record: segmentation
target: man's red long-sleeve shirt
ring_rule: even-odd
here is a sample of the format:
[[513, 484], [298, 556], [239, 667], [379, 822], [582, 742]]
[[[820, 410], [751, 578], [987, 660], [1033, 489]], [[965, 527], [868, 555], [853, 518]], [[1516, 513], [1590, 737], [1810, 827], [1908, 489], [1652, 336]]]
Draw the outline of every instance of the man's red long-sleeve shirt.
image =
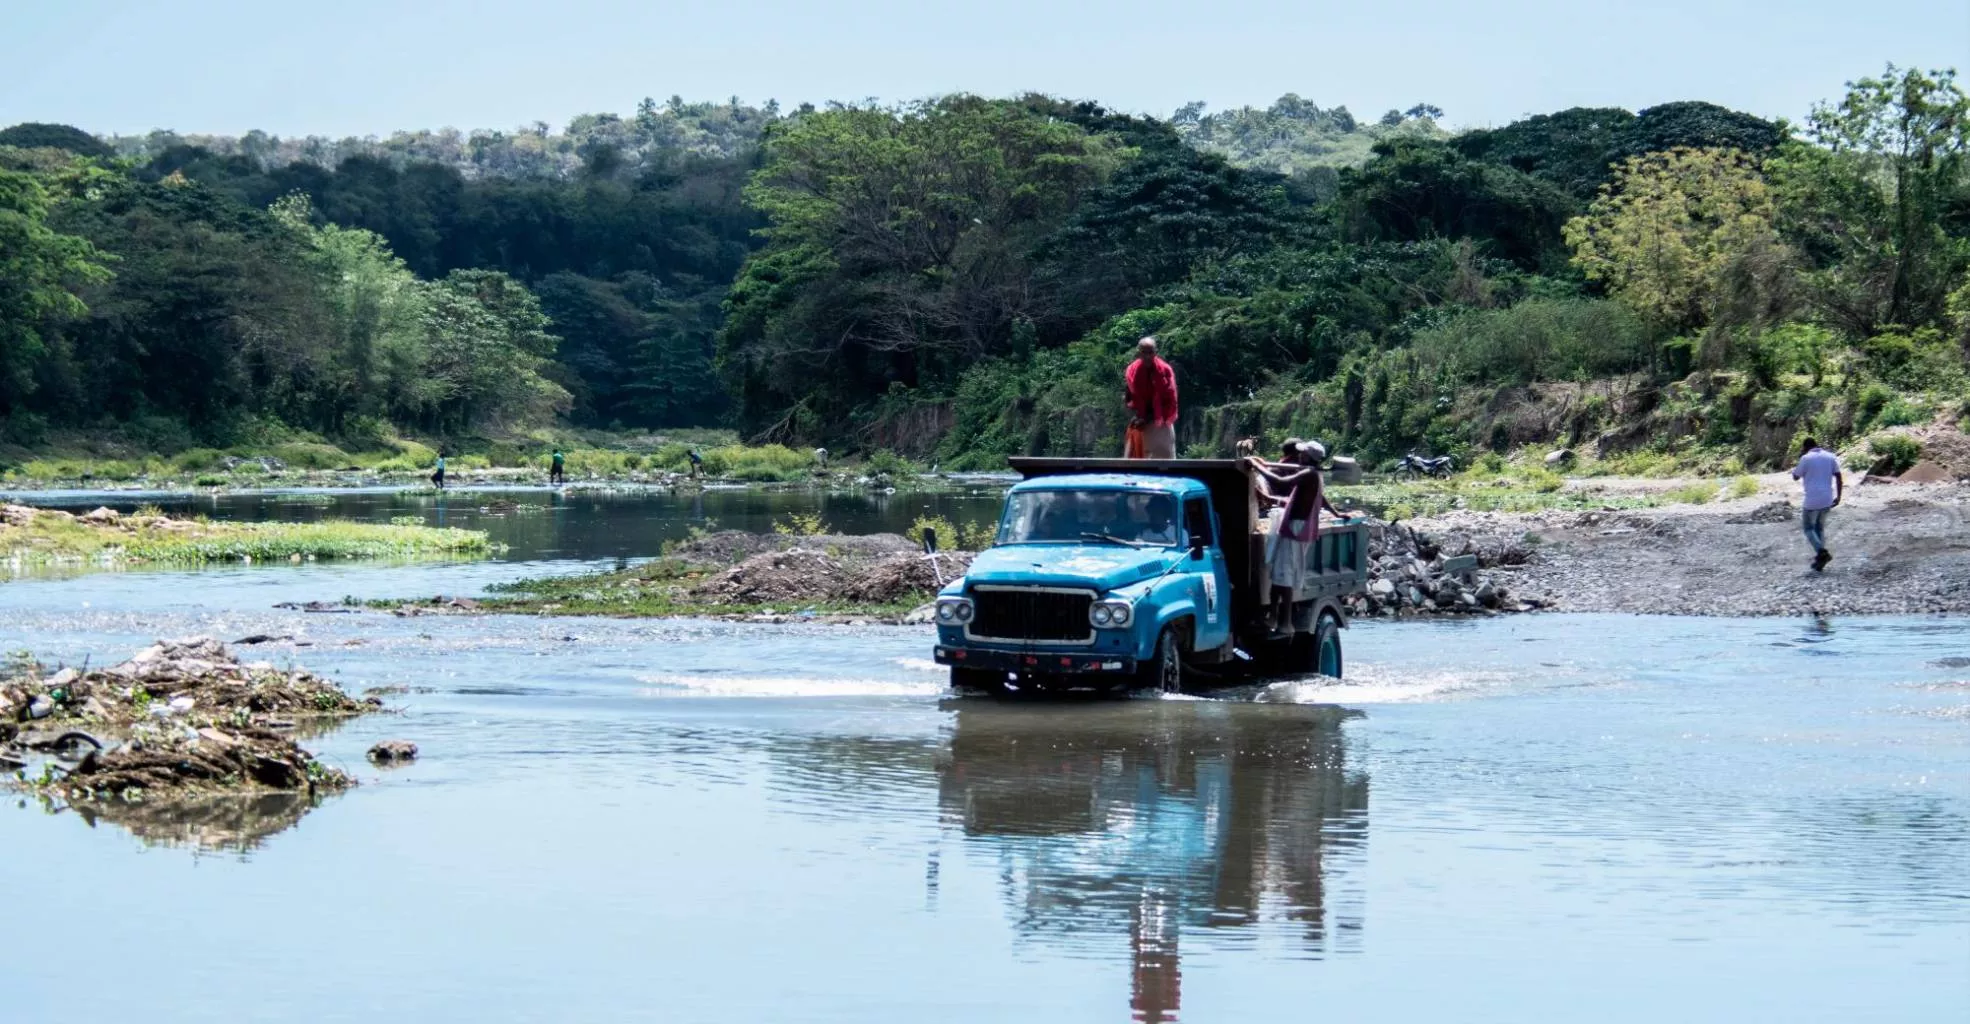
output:
[[1159, 357], [1146, 364], [1140, 360], [1133, 361], [1128, 365], [1125, 376], [1126, 404], [1133, 414], [1150, 425], [1159, 427], [1173, 425], [1178, 416], [1178, 392], [1173, 368]]

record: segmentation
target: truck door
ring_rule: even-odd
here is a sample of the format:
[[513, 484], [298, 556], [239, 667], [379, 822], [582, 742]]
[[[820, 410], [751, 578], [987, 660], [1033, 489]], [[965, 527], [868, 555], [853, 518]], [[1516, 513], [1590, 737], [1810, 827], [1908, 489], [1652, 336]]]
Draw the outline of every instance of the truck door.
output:
[[1189, 543], [1193, 551], [1202, 546], [1204, 554], [1202, 561], [1190, 561], [1187, 568], [1196, 590], [1193, 596], [1197, 608], [1201, 610], [1193, 645], [1196, 650], [1206, 650], [1222, 646], [1230, 640], [1232, 622], [1230, 582], [1225, 557], [1219, 539], [1218, 523], [1209, 499], [1201, 496], [1187, 499], [1184, 504], [1184, 521]]

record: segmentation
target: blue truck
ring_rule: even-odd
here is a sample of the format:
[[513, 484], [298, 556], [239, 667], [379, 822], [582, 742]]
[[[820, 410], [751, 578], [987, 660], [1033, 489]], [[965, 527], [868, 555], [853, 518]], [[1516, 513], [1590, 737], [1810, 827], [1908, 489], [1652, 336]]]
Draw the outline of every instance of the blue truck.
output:
[[1324, 522], [1308, 552], [1305, 577], [1293, 594], [1289, 632], [1274, 633], [1265, 535], [1250, 469], [1238, 460], [1011, 459], [1024, 480], [1009, 489], [994, 545], [976, 557], [965, 576], [944, 587], [935, 604], [936, 662], [949, 667], [953, 687], [999, 693], [1084, 689], [1152, 689], [1170, 692], [1250, 673], [1343, 675], [1340, 631], [1346, 626], [1346, 600], [1367, 588], [1367, 529], [1361, 521]]

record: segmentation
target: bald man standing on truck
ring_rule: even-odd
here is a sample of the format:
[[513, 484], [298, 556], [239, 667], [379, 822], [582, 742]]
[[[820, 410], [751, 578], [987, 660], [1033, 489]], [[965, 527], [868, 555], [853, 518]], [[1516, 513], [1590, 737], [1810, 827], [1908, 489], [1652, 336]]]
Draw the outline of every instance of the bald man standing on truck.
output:
[[1130, 434], [1139, 434], [1141, 445], [1127, 444], [1123, 455], [1128, 458], [1176, 459], [1174, 425], [1178, 415], [1178, 392], [1173, 368], [1159, 357], [1156, 338], [1149, 336], [1138, 341], [1135, 360], [1130, 363], [1125, 373], [1125, 403], [1131, 414]]

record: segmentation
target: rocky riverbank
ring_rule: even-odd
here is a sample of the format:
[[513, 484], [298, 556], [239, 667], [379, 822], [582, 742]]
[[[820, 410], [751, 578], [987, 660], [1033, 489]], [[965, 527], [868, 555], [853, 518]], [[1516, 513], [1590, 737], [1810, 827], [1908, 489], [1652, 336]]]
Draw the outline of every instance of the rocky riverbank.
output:
[[1484, 582], [1511, 597], [1503, 603], [1565, 611], [1739, 616], [1744, 615], [1970, 613], [1970, 486], [1948, 483], [1866, 484], [1849, 488], [1846, 499], [1829, 517], [1827, 533], [1834, 560], [1823, 573], [1809, 569], [1810, 549], [1800, 534], [1798, 499], [1776, 500], [1769, 494], [1699, 505], [1673, 505], [1644, 509], [1518, 513], [1458, 511], [1408, 522], [1405, 529], [1440, 552], [1478, 552]]

